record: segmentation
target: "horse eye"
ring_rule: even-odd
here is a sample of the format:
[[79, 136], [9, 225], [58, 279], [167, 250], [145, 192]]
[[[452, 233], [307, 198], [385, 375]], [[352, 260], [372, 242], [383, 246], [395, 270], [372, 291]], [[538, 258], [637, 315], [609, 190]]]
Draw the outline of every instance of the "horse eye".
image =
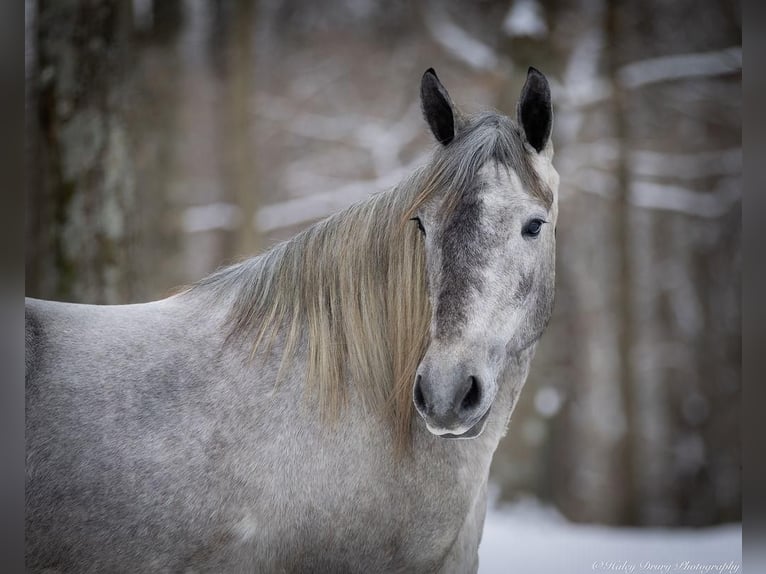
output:
[[427, 234], [426, 233], [424, 228], [422, 222], [418, 216], [411, 218], [412, 221], [416, 221], [418, 228], [423, 235]]
[[546, 221], [536, 218], [529, 221], [524, 227], [522, 231], [522, 235], [528, 237], [534, 237], [538, 236], [541, 230], [542, 225]]

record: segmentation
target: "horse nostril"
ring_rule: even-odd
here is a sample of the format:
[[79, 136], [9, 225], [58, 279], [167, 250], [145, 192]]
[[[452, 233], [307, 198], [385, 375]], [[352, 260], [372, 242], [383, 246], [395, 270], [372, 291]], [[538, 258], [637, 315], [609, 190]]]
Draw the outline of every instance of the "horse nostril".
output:
[[414, 401], [416, 406], [421, 412], [425, 412], [425, 401], [422, 390], [421, 385], [421, 375], [417, 374], [414, 390]]
[[462, 400], [461, 405], [461, 410], [471, 410], [479, 404], [481, 399], [481, 391], [478, 379], [471, 375], [469, 378], [470, 385], [468, 390]]

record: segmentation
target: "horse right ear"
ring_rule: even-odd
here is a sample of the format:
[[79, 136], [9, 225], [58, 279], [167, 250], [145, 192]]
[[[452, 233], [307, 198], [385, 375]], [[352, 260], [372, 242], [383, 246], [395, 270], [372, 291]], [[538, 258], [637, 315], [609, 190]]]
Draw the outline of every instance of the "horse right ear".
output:
[[438, 78], [433, 68], [429, 68], [422, 77], [420, 94], [422, 111], [425, 119], [429, 125], [437, 141], [446, 146], [455, 138], [458, 113], [447, 91]]
[[544, 149], [550, 138], [553, 120], [550, 88], [546, 78], [540, 71], [530, 66], [517, 108], [517, 119], [522, 126], [528, 143], [539, 153]]

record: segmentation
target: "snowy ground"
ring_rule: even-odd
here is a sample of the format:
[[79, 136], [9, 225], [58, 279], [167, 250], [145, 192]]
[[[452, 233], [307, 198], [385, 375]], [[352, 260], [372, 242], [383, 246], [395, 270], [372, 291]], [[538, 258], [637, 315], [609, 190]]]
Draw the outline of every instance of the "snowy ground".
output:
[[479, 574], [513, 574], [517, 573], [572, 574], [595, 572], [613, 572], [635, 574], [651, 572], [697, 574], [733, 574], [741, 572], [742, 551], [741, 546], [742, 534], [741, 523], [701, 529], [658, 529], [616, 528], [570, 523], [555, 510], [535, 500], [525, 500], [514, 504], [501, 506], [491, 503], [485, 524], [482, 542], [479, 551], [480, 559]]

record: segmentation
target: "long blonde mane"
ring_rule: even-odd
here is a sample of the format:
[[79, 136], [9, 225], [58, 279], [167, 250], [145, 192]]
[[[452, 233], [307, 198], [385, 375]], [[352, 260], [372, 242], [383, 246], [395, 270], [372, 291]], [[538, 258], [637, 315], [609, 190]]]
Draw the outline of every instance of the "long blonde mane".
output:
[[196, 287], [213, 286], [220, 289], [234, 289], [236, 294], [231, 317], [234, 334], [248, 334], [254, 342], [253, 352], [269, 351], [278, 336], [283, 348], [279, 380], [302, 345], [307, 349], [307, 383], [318, 399], [320, 411], [328, 420], [336, 420], [347, 402], [349, 381], [353, 383], [357, 392], [371, 413], [384, 412], [391, 421], [397, 449], [406, 449], [409, 442], [412, 408], [411, 389], [417, 367], [427, 347], [431, 311], [426, 291], [423, 241], [415, 224], [407, 219], [416, 195], [405, 188], [377, 194], [313, 226], [261, 256], [223, 270], [198, 283]]
[[246, 335], [254, 340], [253, 352], [268, 351], [279, 337], [283, 352], [277, 381], [303, 344], [307, 351], [307, 384], [317, 397], [322, 415], [335, 421], [347, 403], [349, 381], [372, 413], [385, 413], [390, 418], [394, 442], [399, 452], [408, 450], [413, 409], [411, 393], [416, 370], [428, 346], [431, 309], [427, 294], [423, 240], [415, 224], [408, 221], [418, 206], [436, 193], [444, 193], [444, 206], [449, 206], [473, 182], [480, 167], [491, 158], [529, 173], [514, 124], [504, 117], [489, 112], [472, 121], [472, 127], [447, 148], [438, 147], [429, 164], [393, 190], [373, 196], [313, 226], [262, 255], [216, 273], [197, 284], [194, 288], [208, 286], [235, 294], [231, 314], [232, 334]]

